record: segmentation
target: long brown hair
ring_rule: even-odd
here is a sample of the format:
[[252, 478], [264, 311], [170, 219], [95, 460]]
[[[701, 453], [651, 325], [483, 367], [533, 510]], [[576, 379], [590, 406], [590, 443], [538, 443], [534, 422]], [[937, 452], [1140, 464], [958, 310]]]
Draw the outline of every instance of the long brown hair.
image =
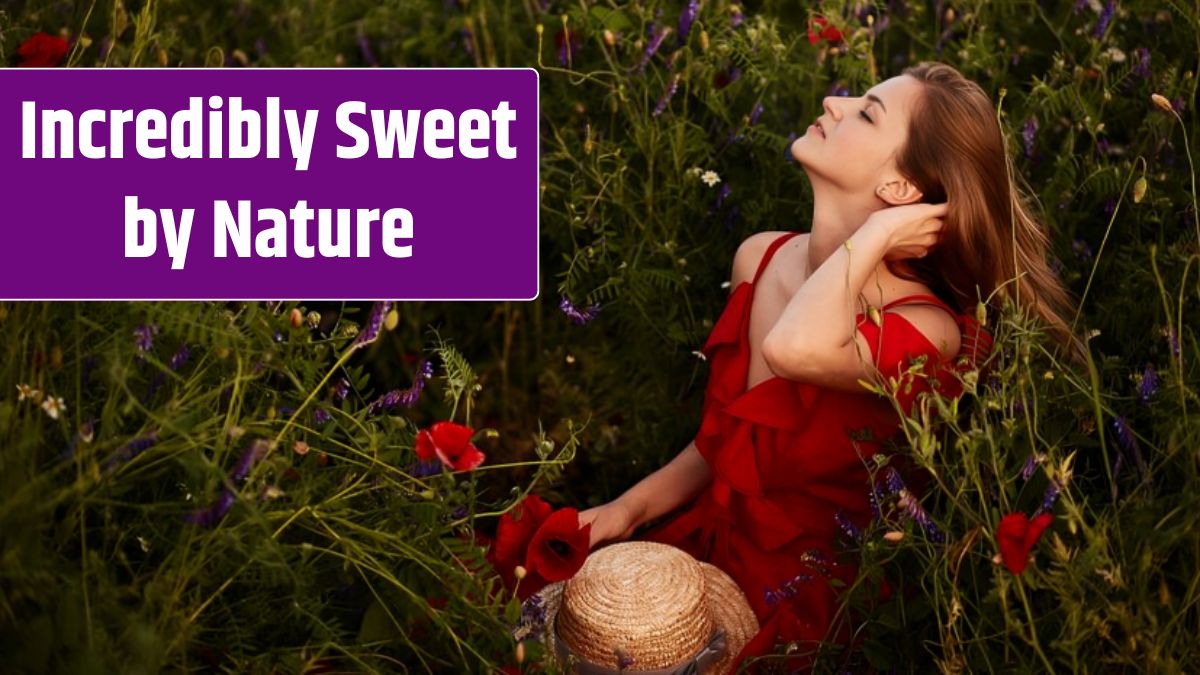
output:
[[996, 316], [1007, 297], [1024, 311], [1037, 314], [1073, 362], [1086, 364], [1087, 344], [1073, 333], [1064, 316], [1072, 311], [1073, 298], [1047, 262], [1050, 239], [1027, 203], [1027, 183], [1015, 172], [992, 101], [979, 85], [948, 64], [923, 61], [902, 71], [923, 84], [923, 95], [919, 96], [910, 117], [908, 141], [896, 156], [896, 168], [922, 191], [925, 201], [933, 203], [951, 202], [938, 243], [925, 257], [887, 263], [889, 271], [903, 278], [923, 283], [960, 311], [971, 309], [980, 301], [987, 301], [990, 316]]

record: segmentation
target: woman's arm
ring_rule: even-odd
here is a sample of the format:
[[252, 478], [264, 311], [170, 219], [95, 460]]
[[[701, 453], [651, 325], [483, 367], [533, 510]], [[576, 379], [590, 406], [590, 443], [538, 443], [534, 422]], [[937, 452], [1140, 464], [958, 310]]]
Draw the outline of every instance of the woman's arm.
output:
[[614, 501], [623, 504], [631, 511], [633, 528], [669, 512], [692, 499], [708, 484], [712, 477], [707, 461], [700, 454], [693, 440], [671, 461], [630, 488]]

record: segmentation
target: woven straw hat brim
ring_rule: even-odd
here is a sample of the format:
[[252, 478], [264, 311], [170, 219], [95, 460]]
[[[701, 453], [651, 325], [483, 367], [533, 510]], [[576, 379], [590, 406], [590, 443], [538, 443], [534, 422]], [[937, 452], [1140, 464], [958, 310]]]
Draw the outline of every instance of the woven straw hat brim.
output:
[[[632, 671], [672, 666], [704, 645], [715, 627], [723, 629], [726, 635], [726, 654], [704, 672], [721, 675], [731, 667], [735, 657], [758, 630], [757, 620], [744, 594], [729, 576], [713, 565], [698, 561], [679, 549], [652, 542], [622, 542], [594, 551], [583, 568], [570, 580], [547, 585], [539, 594], [544, 602], [546, 625], [544, 640], [550, 654], [556, 654], [558, 647], [554, 627], [566, 595], [572, 607], [584, 607], [587, 617], [578, 617], [567, 611], [559, 630], [574, 652], [587, 660], [612, 668], [617, 667], [610, 649], [621, 641], [621, 636], [642, 630]], [[639, 608], [639, 594], [664, 601], [660, 594], [669, 590], [660, 585], [673, 579], [690, 579], [689, 588], [680, 588], [678, 594], [665, 597], [667, 611]], [[658, 620], [667, 620], [669, 625], [657, 633], [638, 623], [638, 612], [659, 611]], [[623, 598], [614, 606], [612, 597]], [[608, 599], [607, 607], [596, 605]]]

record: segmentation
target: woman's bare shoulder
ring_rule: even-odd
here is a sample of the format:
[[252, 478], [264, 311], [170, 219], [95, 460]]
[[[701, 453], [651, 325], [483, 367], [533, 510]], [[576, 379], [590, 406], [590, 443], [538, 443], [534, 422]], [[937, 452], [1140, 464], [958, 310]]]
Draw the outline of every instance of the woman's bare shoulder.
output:
[[[790, 231], [764, 231], [755, 233], [747, 237], [739, 246], [734, 258], [732, 274], [731, 287], [736, 288], [740, 283], [752, 281], [764, 255], [772, 242]], [[807, 245], [808, 233], [801, 233], [788, 244], [795, 243], [797, 250], [803, 250]], [[784, 254], [782, 248], [776, 255]], [[786, 244], [784, 248], [790, 248]]]

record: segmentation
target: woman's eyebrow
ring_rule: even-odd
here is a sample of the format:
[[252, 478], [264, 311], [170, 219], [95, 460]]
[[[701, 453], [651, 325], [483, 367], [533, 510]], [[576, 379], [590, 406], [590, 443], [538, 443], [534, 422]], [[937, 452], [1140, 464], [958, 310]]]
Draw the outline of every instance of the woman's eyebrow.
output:
[[866, 94], [866, 98], [871, 101], [878, 103], [885, 113], [887, 112], [886, 108], [883, 103], [881, 99], [875, 95], [870, 93]]

